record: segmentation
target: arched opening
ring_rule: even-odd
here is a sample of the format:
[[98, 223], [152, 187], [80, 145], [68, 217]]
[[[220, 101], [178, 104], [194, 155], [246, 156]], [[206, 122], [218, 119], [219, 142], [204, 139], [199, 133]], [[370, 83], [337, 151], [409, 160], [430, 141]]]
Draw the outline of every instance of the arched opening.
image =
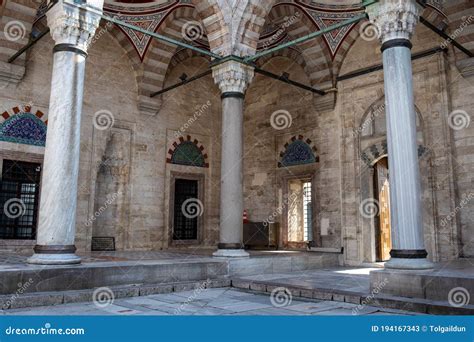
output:
[[385, 156], [378, 160], [374, 166], [374, 174], [373, 178], [374, 186], [374, 193], [378, 211], [374, 218], [375, 234], [375, 242], [376, 262], [387, 261], [390, 259], [390, 251], [392, 246], [391, 239], [390, 203], [389, 167], [388, 162], [388, 158]]

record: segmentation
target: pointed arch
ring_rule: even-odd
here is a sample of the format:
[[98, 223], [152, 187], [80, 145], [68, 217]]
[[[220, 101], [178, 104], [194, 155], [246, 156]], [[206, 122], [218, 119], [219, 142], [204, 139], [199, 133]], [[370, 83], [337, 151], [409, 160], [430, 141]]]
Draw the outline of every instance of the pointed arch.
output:
[[[42, 2], [41, 0], [32, 0], [28, 1], [16, 0], [9, 0], [0, 6], [1, 11], [0, 24], [0, 29], [3, 33], [0, 37], [0, 60], [5, 62], [22, 47], [28, 43], [32, 30], [33, 24], [37, 17], [38, 10]], [[22, 54], [15, 62], [15, 64], [24, 65], [26, 58], [26, 54]]]
[[[271, 9], [266, 19], [266, 23], [262, 32], [259, 44], [259, 49], [262, 50], [296, 39], [319, 29], [305, 9], [301, 5], [286, 2], [277, 4]], [[323, 87], [332, 87], [331, 58], [329, 51], [322, 37], [318, 37], [304, 43], [282, 50], [263, 59], [267, 59], [274, 55], [289, 55], [294, 56], [299, 53], [301, 57], [296, 60], [303, 65], [312, 86]]]
[[232, 21], [232, 16], [233, 10], [228, 2], [224, 0], [191, 0], [191, 2], [195, 7], [197, 13], [207, 33], [209, 45], [212, 52], [222, 56], [230, 55], [232, 51], [232, 39], [229, 25]]
[[[387, 141], [385, 139], [373, 144], [365, 149], [361, 154], [360, 158], [367, 166], [371, 167], [375, 165], [380, 159], [384, 157], [388, 157], [388, 150]], [[431, 151], [422, 144], [418, 144], [418, 155], [419, 159], [423, 158], [426, 155]]]
[[0, 141], [4, 141], [9, 142], [39, 146], [45, 146], [46, 141], [47, 123], [47, 115], [41, 111], [29, 105], [22, 107], [18, 106], [2, 113], [0, 119]]
[[280, 153], [280, 160], [278, 164], [278, 168], [285, 167], [289, 167], [294, 166], [314, 163], [319, 162], [319, 158], [316, 154], [317, 150], [316, 148], [310, 139], [305, 139], [303, 135], [298, 135], [291, 138], [289, 142], [284, 145], [284, 149]]
[[209, 164], [207, 160], [208, 158], [207, 154], [204, 152], [205, 148], [197, 139], [193, 139], [189, 134], [185, 137], [180, 137], [177, 141], [173, 142], [172, 147], [168, 150], [167, 163], [188, 166], [208, 168]]

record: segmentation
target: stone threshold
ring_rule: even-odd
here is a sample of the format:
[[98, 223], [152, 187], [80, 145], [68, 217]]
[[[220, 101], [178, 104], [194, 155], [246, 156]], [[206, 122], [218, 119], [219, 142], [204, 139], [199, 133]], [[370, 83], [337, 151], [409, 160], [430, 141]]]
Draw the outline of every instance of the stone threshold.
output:
[[320, 288], [309, 288], [301, 286], [289, 286], [286, 284], [275, 282], [249, 280], [234, 278], [231, 282], [231, 286], [238, 289], [260, 293], [271, 294], [276, 288], [285, 288], [291, 293], [292, 297], [317, 300], [343, 302], [360, 305], [360, 309], [367, 305], [383, 308], [401, 310], [434, 315], [474, 315], [474, 305], [466, 305], [462, 307], [453, 307], [447, 302], [426, 300], [426, 299], [402, 297], [380, 294], [371, 294], [334, 289]]

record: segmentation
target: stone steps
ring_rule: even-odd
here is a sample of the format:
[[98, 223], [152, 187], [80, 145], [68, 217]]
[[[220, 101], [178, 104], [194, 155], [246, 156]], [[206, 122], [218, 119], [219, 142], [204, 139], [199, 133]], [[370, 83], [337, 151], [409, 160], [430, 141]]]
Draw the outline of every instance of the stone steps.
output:
[[197, 289], [228, 287], [232, 284], [229, 278], [217, 278], [204, 281], [182, 282], [154, 284], [136, 284], [120, 286], [103, 287], [88, 289], [69, 291], [59, 291], [41, 292], [11, 295], [4, 295], [0, 296], [0, 309], [6, 310], [30, 307], [45, 306], [86, 302], [93, 302], [96, 297], [96, 301], [101, 292], [105, 297], [104, 300], [113, 296], [113, 299], [131, 297], [146, 296], [156, 294], [161, 294], [186, 291]]
[[474, 305], [466, 305], [462, 307], [453, 307], [446, 301], [437, 301], [418, 298], [412, 298], [378, 294], [373, 295], [365, 293], [346, 291], [338, 289], [316, 288], [309, 288], [302, 286], [289, 286], [285, 284], [278, 284], [278, 282], [250, 280], [246, 279], [232, 278], [231, 285], [232, 287], [244, 290], [248, 290], [271, 295], [272, 291], [278, 288], [284, 288], [288, 290], [294, 298], [299, 298], [319, 300], [343, 302], [360, 305], [361, 310], [366, 305], [415, 312], [428, 314], [447, 315], [474, 315]]
[[207, 259], [168, 261], [149, 261], [103, 262], [85, 264], [73, 266], [39, 266], [17, 265], [1, 270], [0, 294], [12, 295], [19, 292], [25, 293], [91, 289], [103, 286], [113, 287], [134, 284], [149, 284], [172, 283], [199, 281], [228, 276], [228, 264], [224, 261], [217, 261], [207, 257]]

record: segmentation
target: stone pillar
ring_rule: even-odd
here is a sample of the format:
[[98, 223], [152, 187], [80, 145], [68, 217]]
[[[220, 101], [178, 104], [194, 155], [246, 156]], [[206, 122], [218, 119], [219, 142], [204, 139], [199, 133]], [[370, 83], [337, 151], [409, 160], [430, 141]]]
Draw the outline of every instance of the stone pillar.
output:
[[368, 8], [369, 17], [376, 26], [379, 32], [382, 45], [387, 123], [388, 152], [390, 173], [390, 200], [392, 241], [391, 260], [385, 264], [387, 268], [408, 269], [422, 269], [431, 268], [432, 264], [428, 261], [424, 243], [420, 178], [418, 159], [416, 125], [416, 115], [414, 103], [411, 56], [411, 44], [410, 40], [419, 18], [420, 8], [414, 0], [382, 0]]
[[71, 264], [80, 263], [80, 258], [76, 255], [74, 246], [80, 147], [80, 128], [82, 111], [85, 65], [87, 54], [87, 49], [100, 22], [103, 4], [103, 0], [84, 0], [80, 3], [69, 0], [61, 0], [47, 12], [47, 18], [52, 37], [55, 42], [52, 80], [49, 110], [48, 128], [45, 151], [37, 237], [37, 244], [34, 249], [35, 254], [27, 260], [31, 264]]
[[254, 76], [253, 68], [234, 61], [228, 61], [213, 67], [213, 76], [222, 93], [222, 138], [221, 171], [220, 210], [220, 235], [218, 249], [213, 255], [217, 257], [245, 257], [249, 254], [243, 250], [243, 199], [243, 104], [245, 91]]

